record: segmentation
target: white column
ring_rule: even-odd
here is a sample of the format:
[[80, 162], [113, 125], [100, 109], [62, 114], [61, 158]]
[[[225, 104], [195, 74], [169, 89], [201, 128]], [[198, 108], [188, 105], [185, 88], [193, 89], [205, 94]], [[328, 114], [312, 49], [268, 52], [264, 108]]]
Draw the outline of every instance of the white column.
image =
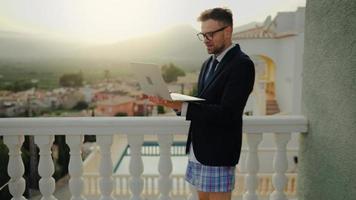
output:
[[171, 146], [173, 142], [173, 135], [158, 135], [158, 139], [160, 148], [160, 156], [158, 170], [160, 174], [159, 181], [159, 191], [160, 193], [159, 200], [169, 200], [171, 199], [170, 194], [170, 192], [172, 188], [172, 180], [170, 176], [172, 171], [171, 149]]
[[193, 187], [190, 183], [189, 186], [190, 193], [188, 197], [188, 200], [198, 200], [198, 196], [197, 191], [194, 186]]
[[24, 136], [4, 136], [4, 142], [7, 146], [9, 150], [9, 161], [7, 170], [10, 177], [10, 181], [8, 187], [9, 187], [9, 191], [13, 197], [12, 200], [24, 200], [26, 199], [22, 196], [25, 190], [25, 181], [23, 177], [24, 171], [24, 165], [21, 156], [21, 147], [24, 141]]
[[285, 193], [284, 194], [284, 189], [287, 183], [287, 177], [285, 174], [287, 170], [288, 166], [288, 164], [286, 146], [289, 141], [291, 137], [291, 133], [275, 133], [275, 141], [277, 148], [275, 156], [274, 155], [273, 165], [275, 172], [272, 179], [272, 183], [275, 190], [270, 196], [270, 200], [285, 200], [287, 199]]
[[259, 99], [260, 101], [260, 111], [259, 115], [266, 115], [266, 102], [267, 104], [266, 99], [266, 82], [264, 81], [260, 81], [259, 80], [258, 85], [260, 95]]
[[143, 179], [141, 175], [142, 175], [143, 171], [143, 163], [141, 155], [141, 148], [143, 143], [143, 139], [144, 139], [143, 135], [134, 135], [130, 134], [129, 136], [128, 134], [128, 144], [129, 142], [131, 156], [129, 166], [129, 170], [131, 178], [130, 179], [130, 188], [132, 195], [130, 199], [131, 200], [142, 200], [142, 196], [141, 196], [143, 189]]
[[51, 148], [54, 140], [54, 136], [50, 136], [35, 136], [35, 143], [39, 148], [40, 149], [39, 156], [40, 154], [39, 162], [38, 171], [41, 178], [39, 182], [39, 186], [42, 196], [41, 200], [56, 200], [56, 199], [53, 195], [53, 193], [55, 189], [55, 181], [53, 177], [52, 176], [54, 172], [54, 166], [51, 154]]
[[85, 200], [85, 199], [82, 195], [84, 182], [82, 177], [83, 173], [83, 164], [81, 154], [81, 150], [82, 144], [84, 137], [79, 135], [68, 135], [70, 136], [66, 136], [66, 142], [68, 145], [70, 149], [70, 158], [69, 165], [68, 169], [70, 177], [69, 184], [69, 188], [72, 195], [71, 200]]
[[246, 135], [247, 139], [248, 151], [246, 165], [247, 174], [245, 177], [245, 188], [247, 188], [247, 190], [243, 195], [243, 200], [257, 200], [258, 196], [256, 191], [258, 187], [258, 180], [257, 173], [259, 169], [258, 146], [262, 139], [262, 133], [247, 133]]
[[152, 115], [153, 116], [158, 116], [158, 106], [153, 106]]
[[99, 145], [100, 149], [101, 159], [99, 172], [100, 174], [100, 189], [101, 195], [100, 200], [115, 200], [112, 196], [113, 187], [113, 178], [112, 180], [113, 169], [111, 155], [111, 148], [113, 137], [112, 135], [98, 135], [96, 136], [97, 140], [97, 144]]

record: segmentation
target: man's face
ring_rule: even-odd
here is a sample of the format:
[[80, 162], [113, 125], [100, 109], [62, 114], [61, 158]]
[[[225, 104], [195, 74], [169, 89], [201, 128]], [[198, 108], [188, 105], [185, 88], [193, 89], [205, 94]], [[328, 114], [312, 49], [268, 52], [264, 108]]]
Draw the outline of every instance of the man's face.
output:
[[210, 19], [209, 20], [203, 21], [201, 24], [201, 32], [207, 36], [204, 39], [204, 44], [206, 45], [208, 53], [211, 54], [219, 54], [230, 44], [231, 40], [231, 27], [227, 26], [220, 22]]

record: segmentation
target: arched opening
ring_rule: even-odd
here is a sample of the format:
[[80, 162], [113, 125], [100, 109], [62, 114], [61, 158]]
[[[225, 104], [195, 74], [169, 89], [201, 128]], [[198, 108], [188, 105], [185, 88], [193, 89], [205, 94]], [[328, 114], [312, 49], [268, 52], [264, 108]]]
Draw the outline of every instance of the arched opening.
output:
[[263, 55], [255, 55], [251, 57], [255, 64], [256, 74], [256, 81], [255, 83], [257, 87], [255, 87], [256, 91], [255, 92], [257, 96], [258, 101], [260, 110], [258, 113], [262, 115], [272, 115], [280, 112], [278, 104], [276, 98], [275, 76], [276, 72], [276, 66], [274, 61], [270, 57]]
[[275, 65], [274, 61], [270, 58], [266, 56], [262, 55], [258, 55], [258, 57], [262, 59], [265, 63], [265, 68], [264, 72], [261, 76], [261, 78], [265, 81], [266, 85], [265, 89], [266, 95], [266, 100], [271, 100], [275, 99]]

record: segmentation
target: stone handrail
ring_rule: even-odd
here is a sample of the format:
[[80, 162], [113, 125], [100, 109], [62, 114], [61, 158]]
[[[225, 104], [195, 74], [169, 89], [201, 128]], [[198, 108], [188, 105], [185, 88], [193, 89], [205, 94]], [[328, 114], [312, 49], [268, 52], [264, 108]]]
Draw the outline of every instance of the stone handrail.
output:
[[[69, 186], [73, 199], [82, 200], [86, 199], [83, 195], [83, 164], [81, 156], [81, 147], [83, 140], [83, 135], [96, 135], [101, 157], [99, 173], [100, 177], [99, 186], [102, 200], [114, 200], [112, 195], [114, 186], [112, 170], [111, 149], [113, 134], [123, 134], [127, 135], [131, 156], [129, 168], [130, 172], [130, 189], [131, 195], [130, 199], [141, 200], [143, 192], [144, 182], [142, 175], [144, 164], [142, 160], [141, 151], [144, 135], [157, 134], [160, 148], [160, 158], [158, 168], [160, 176], [158, 185], [159, 199], [171, 199], [172, 181], [172, 162], [170, 152], [170, 148], [173, 142], [173, 134], [187, 134], [190, 122], [181, 117], [86, 117], [84, 118], [8, 118], [0, 119], [0, 135], [9, 149], [8, 175], [10, 176], [9, 190], [15, 200], [24, 200], [23, 194], [25, 189], [24, 166], [21, 157], [21, 149], [24, 139], [24, 135], [35, 135], [35, 143], [40, 149], [40, 157], [38, 169], [40, 177], [39, 186], [43, 199], [56, 199], [53, 195], [55, 187], [55, 182], [52, 176], [54, 172], [54, 167], [51, 155], [51, 149], [55, 135], [65, 135], [67, 144], [70, 148], [70, 156], [69, 171], [70, 177]], [[286, 170], [288, 166], [286, 150], [286, 145], [290, 139], [292, 133], [307, 132], [307, 119], [302, 116], [245, 116], [243, 130], [246, 135], [248, 151], [246, 161], [245, 191], [243, 195], [244, 200], [259, 199], [257, 194], [259, 165], [258, 146], [262, 139], [263, 133], [275, 133], [276, 152], [273, 160], [274, 173], [272, 180], [274, 191], [270, 196], [271, 200], [277, 200], [287, 199], [284, 189], [287, 184]], [[193, 192], [189, 199], [196, 199], [197, 195]]]

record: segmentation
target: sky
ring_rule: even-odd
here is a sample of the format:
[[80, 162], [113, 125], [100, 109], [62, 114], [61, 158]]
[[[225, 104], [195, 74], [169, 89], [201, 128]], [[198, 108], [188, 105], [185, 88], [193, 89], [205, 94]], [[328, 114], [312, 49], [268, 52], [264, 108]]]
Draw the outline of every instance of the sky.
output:
[[92, 43], [110, 43], [131, 38], [159, 32], [178, 25], [190, 25], [199, 30], [200, 26], [196, 19], [201, 12], [206, 9], [216, 7], [227, 7], [232, 10], [235, 26], [239, 26], [253, 22], [263, 22], [267, 16], [271, 15], [273, 17], [279, 12], [294, 11], [299, 7], [305, 7], [306, 0], [227, 0], [223, 1], [211, 0], [0, 0], [0, 31], [11, 31], [38, 34], [42, 34], [53, 37], [58, 37]]

